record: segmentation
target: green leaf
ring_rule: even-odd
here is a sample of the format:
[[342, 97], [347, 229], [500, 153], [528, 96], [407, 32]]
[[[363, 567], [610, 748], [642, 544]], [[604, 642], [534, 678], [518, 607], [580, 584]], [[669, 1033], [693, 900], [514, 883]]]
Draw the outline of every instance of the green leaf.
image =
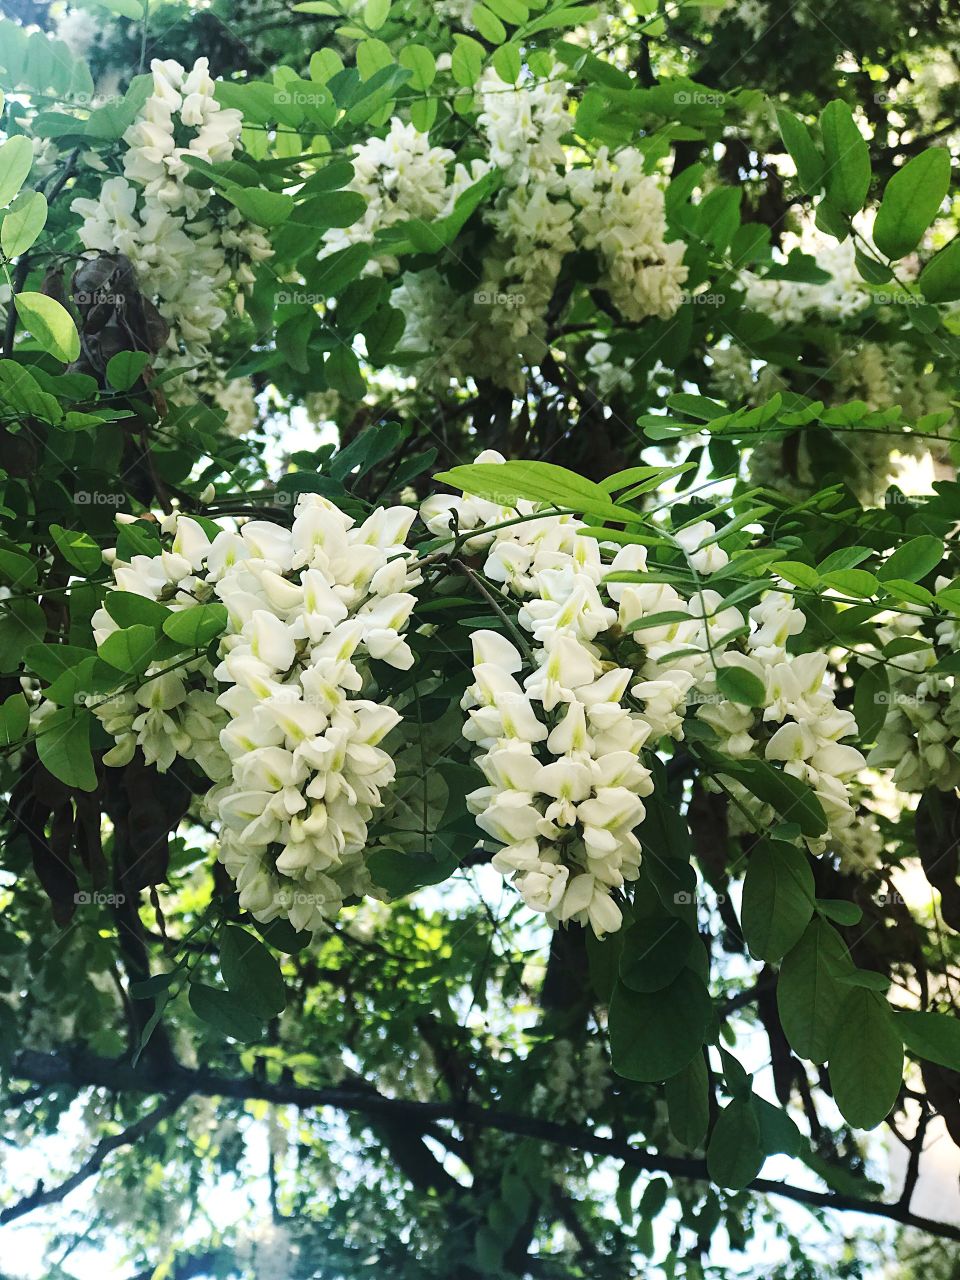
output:
[[75, 715], [72, 709], [61, 708], [43, 718], [38, 729], [36, 744], [39, 760], [51, 774], [67, 786], [87, 792], [93, 792], [98, 784], [90, 745], [91, 713], [84, 711]]
[[521, 53], [518, 45], [512, 42], [507, 42], [496, 49], [492, 57], [492, 64], [498, 75], [506, 84], [515, 84], [520, 76], [522, 65]]
[[451, 71], [456, 84], [469, 88], [478, 80], [481, 73], [485, 54], [483, 46], [473, 38], [456, 32], [454, 38], [455, 47], [451, 61]]
[[22, 663], [25, 651], [44, 637], [47, 625], [46, 616], [37, 602], [31, 599], [18, 599], [4, 602], [4, 606], [0, 614], [0, 671], [7, 673], [13, 672]]
[[68, 564], [87, 576], [94, 575], [101, 567], [103, 562], [101, 548], [87, 533], [75, 530], [68, 530], [57, 524], [51, 524], [50, 530], [58, 549]]
[[557, 465], [545, 462], [509, 461], [505, 463], [476, 463], [455, 467], [434, 477], [437, 482], [446, 483], [474, 496], [487, 498], [501, 505], [512, 506], [519, 499], [549, 503], [604, 519], [612, 519], [629, 522], [639, 520], [637, 516], [612, 502], [601, 486]]
[[30, 141], [25, 135], [16, 135], [0, 145], [0, 208], [6, 207], [19, 192], [29, 173], [33, 160], [33, 149]]
[[716, 773], [728, 775], [739, 781], [760, 800], [771, 805], [787, 822], [797, 822], [805, 836], [820, 836], [827, 830], [827, 821], [821, 803], [812, 789], [805, 783], [764, 760], [754, 759], [732, 760], [700, 747], [701, 752], [710, 760]]
[[879, 580], [900, 579], [915, 582], [924, 577], [940, 564], [944, 553], [944, 548], [942, 540], [932, 535], [926, 534], [917, 537], [899, 547], [885, 562], [878, 571]]
[[624, 932], [619, 969], [621, 980], [634, 991], [653, 992], [668, 986], [686, 965], [694, 942], [694, 934], [682, 920], [671, 916], [640, 918]]
[[80, 339], [73, 319], [64, 307], [54, 299], [39, 293], [25, 292], [16, 295], [14, 299], [17, 311], [23, 324], [45, 351], [66, 364], [76, 359], [80, 351]]
[[363, 20], [369, 31], [377, 30], [384, 25], [389, 15], [392, 0], [366, 0], [363, 13]]
[[832, 927], [818, 917], [814, 917], [799, 941], [786, 955], [782, 964], [777, 989], [777, 1003], [783, 1027], [790, 1045], [798, 1055], [817, 1063], [827, 1061], [835, 1041], [835, 1031], [841, 1007], [850, 989], [837, 979], [837, 974], [849, 970], [852, 966], [843, 943]]
[[836, 923], [846, 926], [856, 925], [862, 919], [863, 911], [856, 903], [841, 899], [835, 899], [817, 898], [816, 903], [816, 908], [822, 915]]
[[862, 209], [868, 193], [871, 176], [869, 149], [846, 103], [836, 98], [823, 109], [820, 120], [826, 164], [826, 187], [829, 198], [843, 214], [853, 215]]
[[517, 26], [527, 22], [529, 18], [529, 7], [521, 0], [487, 0], [488, 7], [504, 21], [512, 25]]
[[869, 598], [876, 594], [879, 585], [877, 577], [868, 571], [857, 569], [845, 569], [825, 573], [821, 573], [821, 580], [825, 585], [845, 594], [865, 599]]
[[13, 586], [28, 587], [35, 585], [37, 581], [37, 566], [34, 560], [30, 556], [5, 548], [0, 548], [0, 575]]
[[108, 593], [104, 600], [104, 606], [109, 615], [122, 627], [129, 627], [135, 624], [141, 624], [151, 627], [155, 632], [161, 630], [164, 622], [171, 615], [171, 611], [159, 602], [132, 592], [114, 591]]
[[777, 962], [795, 946], [812, 918], [814, 906], [814, 878], [805, 854], [799, 848], [781, 841], [768, 840], [760, 843], [751, 851], [742, 893], [741, 921], [745, 939], [752, 955], [767, 962]]
[[436, 76], [436, 60], [432, 52], [423, 45], [414, 43], [404, 45], [399, 54], [398, 59], [400, 65], [411, 71], [410, 87], [422, 93], [431, 86]]
[[720, 692], [731, 701], [751, 707], [763, 707], [766, 695], [765, 683], [756, 675], [743, 667], [736, 665], [723, 665], [716, 670], [716, 683]]
[[776, 116], [781, 135], [789, 153], [796, 166], [799, 186], [805, 194], [815, 194], [823, 185], [825, 169], [824, 159], [816, 145], [808, 128], [801, 120], [785, 107], [777, 107]]
[[918, 1057], [951, 1070], [960, 1072], [960, 1020], [952, 1014], [933, 1012], [899, 1011], [895, 1017], [895, 1026], [908, 1050]]
[[615, 1071], [626, 1079], [644, 1082], [660, 1081], [676, 1075], [698, 1054], [704, 1042], [712, 1011], [710, 996], [702, 980], [689, 969], [684, 969], [669, 986], [656, 992], [644, 993], [633, 991], [622, 982], [615, 987], [609, 1010], [609, 1024], [612, 1062]]
[[471, 19], [474, 25], [483, 38], [493, 45], [501, 45], [507, 38], [507, 31], [500, 19], [485, 5], [481, 3], [475, 3], [471, 11]]
[[960, 236], [956, 236], [927, 263], [921, 272], [918, 281], [919, 287], [929, 303], [944, 303], [960, 299]]
[[866, 743], [875, 741], [886, 717], [890, 702], [889, 693], [889, 679], [886, 668], [883, 664], [879, 663], [858, 673], [855, 683], [853, 709], [861, 739]]
[[665, 1081], [665, 1095], [670, 1129], [677, 1141], [690, 1150], [701, 1147], [707, 1132], [709, 1121], [709, 1095], [706, 1065], [702, 1055], [698, 1052], [680, 1072]]
[[263, 1030], [262, 1022], [247, 1006], [245, 1002], [232, 993], [198, 982], [191, 982], [189, 989], [189, 1003], [196, 1016], [222, 1034], [244, 1043], [256, 1041], [261, 1038]]
[[136, 383], [149, 363], [151, 358], [149, 353], [141, 351], [120, 351], [108, 361], [106, 371], [108, 381], [113, 388], [119, 391], [127, 391]]
[[286, 221], [294, 210], [295, 202], [290, 196], [258, 188], [254, 189], [237, 186], [229, 186], [222, 193], [249, 220], [266, 228], [272, 228]]
[[18, 741], [23, 738], [29, 725], [30, 714], [28, 705], [23, 693], [16, 693], [8, 696], [0, 706], [0, 746], [7, 746]]
[[845, 1119], [856, 1128], [873, 1129], [889, 1114], [896, 1102], [902, 1081], [903, 1065], [903, 1045], [891, 1010], [885, 998], [874, 991], [853, 986], [842, 1003], [834, 1030], [829, 1062], [829, 1077], [835, 1100]]
[[806, 1141], [803, 1135], [794, 1122], [784, 1110], [771, 1104], [754, 1093], [750, 1099], [760, 1127], [761, 1146], [766, 1155], [781, 1153], [796, 1157], [801, 1154]]
[[100, 658], [112, 667], [126, 675], [140, 675], [151, 665], [157, 650], [157, 635], [152, 627], [140, 624], [135, 624], [113, 632], [103, 640], [98, 650]]
[[329, 386], [351, 400], [361, 400], [365, 392], [366, 386], [355, 352], [345, 343], [341, 343], [330, 352], [324, 365], [324, 369]]
[[422, 852], [403, 852], [385, 848], [377, 848], [371, 853], [367, 860], [373, 882], [388, 893], [391, 899], [403, 897], [421, 888], [443, 882], [455, 872], [459, 864], [457, 858], [451, 854], [438, 858]]
[[874, 224], [873, 239], [878, 249], [889, 259], [899, 259], [915, 249], [927, 228], [936, 216], [949, 189], [951, 173], [950, 155], [946, 148], [933, 147], [915, 156], [893, 175], [887, 184]]
[[220, 942], [220, 963], [222, 975], [231, 993], [243, 1001], [257, 1017], [266, 1020], [278, 1015], [285, 1008], [286, 998], [283, 978], [279, 963], [263, 943], [247, 931], [237, 926], [227, 925], [223, 931]]
[[39, 191], [22, 192], [5, 215], [0, 226], [0, 248], [5, 256], [9, 259], [16, 257], [28, 250], [34, 244], [44, 227], [47, 216], [47, 202], [44, 195]]
[[734, 1099], [719, 1113], [708, 1143], [706, 1155], [708, 1174], [719, 1186], [738, 1190], [745, 1188], [759, 1173], [766, 1157], [762, 1147], [759, 1121], [750, 1100]]
[[226, 606], [218, 603], [193, 606], [173, 612], [163, 621], [162, 627], [163, 633], [180, 646], [186, 648], [203, 649], [215, 638], [221, 634], [227, 625], [228, 617]]

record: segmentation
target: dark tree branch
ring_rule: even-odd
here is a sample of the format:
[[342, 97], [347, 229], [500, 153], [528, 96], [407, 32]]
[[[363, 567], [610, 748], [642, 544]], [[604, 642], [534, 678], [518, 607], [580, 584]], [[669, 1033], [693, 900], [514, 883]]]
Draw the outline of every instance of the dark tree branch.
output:
[[165, 1098], [163, 1102], [132, 1125], [118, 1133], [102, 1139], [85, 1162], [69, 1177], [57, 1185], [48, 1189], [40, 1180], [33, 1192], [0, 1211], [0, 1225], [13, 1221], [39, 1208], [62, 1201], [68, 1194], [85, 1181], [100, 1171], [108, 1155], [119, 1148], [131, 1145], [155, 1128], [157, 1124], [174, 1113], [184, 1100], [184, 1094], [175, 1094]]
[[[187, 1095], [261, 1100], [309, 1109], [327, 1106], [424, 1128], [439, 1120], [512, 1134], [616, 1160], [646, 1173], [664, 1173], [674, 1178], [709, 1181], [705, 1160], [695, 1157], [680, 1157], [636, 1148], [623, 1139], [605, 1137], [578, 1126], [558, 1123], [528, 1115], [455, 1101], [429, 1103], [385, 1097], [372, 1088], [340, 1087], [302, 1087], [291, 1083], [223, 1076], [211, 1071], [175, 1066], [166, 1070], [144, 1062], [137, 1069], [122, 1061], [103, 1058], [80, 1049], [49, 1053], [25, 1050], [16, 1055], [8, 1073], [11, 1078], [47, 1085], [88, 1086], [170, 1096], [171, 1110]], [[832, 1192], [819, 1192], [768, 1179], [755, 1179], [748, 1188], [754, 1192], [779, 1196], [814, 1208], [861, 1213], [913, 1227], [942, 1238], [960, 1241], [960, 1226], [934, 1220], [910, 1212], [906, 1206]]]

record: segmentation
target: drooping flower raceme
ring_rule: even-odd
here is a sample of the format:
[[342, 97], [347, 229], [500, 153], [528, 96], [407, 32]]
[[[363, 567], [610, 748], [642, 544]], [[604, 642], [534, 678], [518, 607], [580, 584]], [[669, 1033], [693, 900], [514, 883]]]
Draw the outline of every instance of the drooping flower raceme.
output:
[[[836, 708], [824, 653], [789, 657], [784, 646], [806, 621], [786, 592], [768, 591], [746, 617], [714, 590], [703, 587], [684, 595], [670, 584], [645, 580], [646, 548], [599, 543], [570, 515], [539, 515], [531, 502], [504, 508], [478, 497], [437, 496], [424, 502], [420, 514], [438, 537], [455, 525], [467, 554], [486, 553], [483, 576], [519, 604], [516, 635], [485, 631], [473, 635], [474, 679], [462, 702], [469, 715], [464, 734], [481, 749], [478, 761], [488, 784], [467, 798], [483, 832], [500, 845], [492, 864], [512, 879], [528, 904], [555, 924], [574, 919], [602, 934], [620, 927], [621, 912], [614, 895], [639, 874], [644, 801], [653, 791], [652, 774], [642, 753], [668, 738], [683, 740], [686, 716], [694, 713], [716, 734], [718, 749], [734, 759], [763, 758], [814, 788], [831, 825], [831, 839], [839, 839], [854, 815], [844, 782], [864, 762], [858, 751], [837, 741], [853, 731], [853, 716]], [[695, 574], [715, 574], [728, 562], [711, 525], [703, 521], [680, 531], [674, 539]], [[718, 691], [717, 670], [736, 665], [753, 674], [762, 696], [757, 708], [730, 700]], [[754, 797], [740, 787], [759, 820], [765, 820]], [[488, 451], [477, 461], [502, 462], [500, 455]]]
[[[301, 496], [291, 529], [259, 519], [213, 535], [189, 517], [173, 518], [173, 549], [113, 566], [117, 585], [177, 609], [215, 600], [225, 605], [228, 619], [215, 668], [203, 658], [188, 666], [204, 701], [198, 709], [178, 674], [151, 671], [129, 704], [99, 711], [104, 724], [119, 740], [108, 763], [123, 763], [139, 745], [158, 768], [170, 767], [177, 755], [197, 761], [218, 785], [206, 796], [205, 807], [221, 828], [218, 855], [238, 885], [241, 905], [262, 922], [286, 915], [298, 929], [313, 928], [339, 911], [344, 898], [373, 888], [364, 858], [370, 818], [382, 804], [381, 789], [393, 781], [393, 759], [379, 744], [401, 718], [392, 707], [365, 693], [376, 693], [368, 665], [371, 658], [403, 671], [414, 659], [403, 635], [415, 599], [409, 589], [420, 581], [403, 544], [416, 512], [404, 507], [377, 509], [361, 526], [319, 495]], [[214, 731], [199, 748], [191, 737], [199, 710], [209, 710]], [[115, 626], [106, 609], [95, 618], [100, 643]]]
[[224, 325], [230, 306], [242, 312], [244, 293], [255, 281], [253, 266], [271, 256], [273, 250], [261, 231], [244, 220], [238, 209], [215, 197], [210, 187], [188, 184], [192, 158], [210, 165], [230, 160], [239, 144], [243, 116], [237, 109], [220, 107], [205, 58], [199, 58], [190, 70], [171, 60], [151, 62], [153, 89], [125, 134], [124, 175], [106, 178], [96, 199], [76, 198], [70, 207], [83, 218], [78, 235], [87, 251], [124, 254], [132, 263], [144, 293], [155, 299], [159, 310], [171, 327], [170, 348], [194, 358], [204, 357], [212, 335]]
[[[407, 319], [401, 350], [426, 358], [419, 375], [438, 385], [473, 374], [520, 392], [524, 366], [540, 364], [548, 350], [549, 307], [568, 256], [579, 251], [597, 255], [600, 283], [625, 319], [668, 318], [680, 308], [686, 272], [683, 241], [668, 242], [663, 189], [657, 177], [646, 171], [643, 153], [632, 147], [587, 158], [567, 145], [574, 121], [561, 77], [510, 84], [489, 67], [478, 82], [477, 132], [488, 153], [464, 165], [451, 149], [431, 145], [428, 136], [394, 118], [384, 138], [373, 138], [354, 148], [352, 189], [365, 196], [365, 216], [349, 228], [325, 233], [325, 253], [361, 239], [366, 242], [398, 222], [446, 217], [464, 191], [494, 169], [500, 189], [479, 207], [486, 229], [473, 247], [458, 239], [446, 265], [405, 272], [392, 301]], [[465, 292], [461, 278], [449, 281], [445, 267], [456, 263], [459, 270], [476, 261], [472, 284]], [[397, 263], [384, 243], [369, 270], [396, 271]]]

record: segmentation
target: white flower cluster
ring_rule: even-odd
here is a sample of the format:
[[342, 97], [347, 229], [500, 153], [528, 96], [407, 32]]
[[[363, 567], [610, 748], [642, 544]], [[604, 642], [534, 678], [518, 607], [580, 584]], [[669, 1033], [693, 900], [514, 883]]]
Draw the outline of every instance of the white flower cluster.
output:
[[[455, 157], [449, 149], [430, 146], [427, 136], [394, 118], [386, 138], [374, 138], [355, 149], [353, 187], [368, 200], [365, 217], [351, 228], [327, 232], [324, 245], [328, 252], [358, 240], [371, 241], [381, 229], [410, 217], [437, 218], [449, 212], [460, 193], [494, 166], [503, 181], [495, 200], [484, 206], [482, 217], [493, 233], [475, 253], [458, 240], [453, 253], [460, 261], [477, 261], [477, 283], [470, 296], [459, 291], [434, 267], [405, 275], [392, 300], [407, 318], [402, 350], [425, 356], [423, 376], [437, 385], [472, 374], [520, 391], [524, 364], [539, 364], [546, 351], [547, 312], [566, 256], [581, 249], [596, 251], [601, 267], [600, 283], [626, 320], [637, 321], [649, 316], [670, 317], [681, 304], [686, 269], [682, 264], [683, 242], [666, 243], [664, 197], [657, 179], [644, 171], [643, 154], [630, 147], [610, 156], [604, 147], [589, 164], [574, 163], [563, 142], [573, 125], [563, 84], [546, 79], [511, 85], [489, 68], [480, 81], [478, 127], [486, 143], [488, 158], [450, 169]], [[380, 268], [395, 269], [395, 260], [381, 256]]]
[[[210, 686], [211, 666], [204, 655], [177, 667], [160, 659], [145, 670], [139, 688], [92, 699], [92, 709], [117, 744], [103, 756], [105, 764], [121, 766], [129, 762], [138, 747], [147, 762], [162, 771], [172, 768], [178, 757], [196, 762], [213, 782], [225, 778], [228, 764], [219, 744], [219, 735], [227, 722], [226, 713], [219, 707]], [[116, 559], [114, 551], [107, 552], [105, 558], [112, 563], [114, 580], [117, 590], [158, 602], [175, 611], [208, 601], [212, 596], [193, 558], [183, 549], [207, 538], [200, 526], [187, 517], [180, 517], [172, 548], [155, 556], [135, 554], [129, 562]], [[94, 639], [98, 648], [121, 627], [105, 608], [99, 608], [92, 617]]]
[[[367, 202], [364, 216], [350, 227], [329, 229], [323, 237], [324, 252], [334, 252], [357, 242], [371, 243], [378, 232], [397, 223], [417, 218], [428, 221], [444, 216], [451, 211], [459, 195], [486, 172], [489, 165], [475, 160], [470, 169], [458, 163], [450, 175], [447, 168], [455, 161], [455, 154], [447, 148], [431, 146], [428, 134], [394, 116], [385, 137], [372, 137], [354, 147], [352, 158], [354, 175], [346, 189], [361, 194]], [[387, 256], [380, 260], [380, 267], [395, 270], [397, 261]]]
[[[892, 781], [901, 792], [920, 792], [931, 786], [948, 791], [960, 786], [960, 691], [954, 675], [935, 670], [940, 656], [937, 645], [954, 654], [960, 642], [960, 628], [953, 620], [939, 624], [935, 643], [921, 633], [922, 619], [913, 615], [902, 615], [877, 632], [881, 645], [905, 637], [917, 642], [916, 647], [891, 659], [886, 666], [889, 681], [887, 715], [867, 762], [872, 766], [893, 769]], [[940, 578], [936, 584], [938, 590], [950, 585], [950, 579]]]
[[[858, 749], [839, 741], [857, 732], [854, 714], [837, 708], [828, 670], [828, 656], [825, 652], [787, 653], [787, 639], [802, 632], [806, 620], [787, 591], [767, 591], [750, 612], [751, 631], [745, 639], [744, 652], [728, 649], [717, 659], [717, 668], [737, 667], [755, 677], [764, 690], [760, 706], [756, 709], [720, 696], [713, 668], [699, 686], [699, 695], [703, 700], [697, 715], [717, 733], [719, 750], [735, 760], [758, 756], [779, 766], [814, 790], [827, 818], [831, 842], [839, 842], [856, 817], [847, 783], [866, 763]], [[736, 791], [748, 808], [756, 809], [757, 801], [742, 789]]]
[[807, 219], [798, 233], [788, 232], [784, 234], [781, 247], [785, 258], [794, 252], [800, 252], [814, 259], [818, 269], [829, 274], [829, 281], [815, 283], [759, 276], [751, 271], [741, 272], [740, 283], [745, 288], [747, 305], [777, 321], [779, 325], [799, 324], [815, 315], [826, 315], [839, 319], [850, 319], [871, 304], [871, 294], [855, 264], [855, 247], [851, 237], [840, 243], [819, 230]]
[[[176, 607], [218, 600], [226, 606], [229, 622], [219, 646], [220, 662], [212, 671], [205, 660], [195, 665], [213, 730], [194, 743], [197, 709], [186, 692], [168, 692], [180, 671], [149, 679], [131, 699], [155, 718], [103, 715], [105, 726], [119, 738], [109, 763], [123, 763], [139, 744], [162, 769], [178, 755], [198, 761], [218, 784], [205, 799], [207, 809], [220, 825], [219, 857], [239, 886], [241, 906], [263, 922], [286, 915], [298, 929], [310, 929], [339, 912], [344, 897], [369, 891], [371, 883], [363, 856], [368, 840], [368, 823], [382, 804], [381, 789], [393, 780], [393, 760], [378, 744], [401, 718], [393, 708], [366, 696], [365, 659], [373, 658], [405, 671], [414, 657], [402, 635], [415, 599], [408, 589], [420, 582], [403, 544], [416, 512], [409, 507], [380, 508], [360, 525], [319, 495], [302, 495], [290, 529], [259, 519], [209, 535], [189, 517], [172, 517], [173, 549], [113, 567], [118, 587]], [[114, 626], [105, 611], [97, 619], [98, 639]], [[155, 737], [167, 739], [165, 752], [153, 747]]]
[[579, 244], [584, 248], [598, 250], [605, 268], [600, 283], [624, 318], [635, 322], [654, 315], [666, 320], [677, 311], [683, 299], [681, 287], [689, 274], [682, 264], [685, 246], [681, 240], [665, 242], [665, 211], [663, 190], [655, 177], [646, 172], [643, 154], [634, 148], [625, 148], [610, 158], [607, 148], [601, 148], [590, 166], [573, 169], [566, 178], [571, 198], [578, 209]]
[[188, 185], [185, 180], [192, 171], [186, 157], [194, 156], [210, 164], [230, 160], [238, 144], [243, 119], [239, 111], [221, 107], [214, 96], [215, 83], [208, 73], [207, 60], [201, 57], [189, 72], [174, 61], [152, 61], [153, 91], [125, 135], [124, 176], [105, 179], [97, 199], [76, 198], [70, 207], [84, 219], [78, 234], [86, 250], [126, 255], [134, 266], [143, 292], [154, 299], [171, 328], [170, 347], [175, 351], [180, 344], [194, 357], [203, 357], [214, 333], [225, 324], [229, 306], [243, 310], [243, 291], [254, 283], [253, 266], [273, 253], [263, 233], [243, 220], [237, 208], [212, 205], [212, 190]]
[[[622, 914], [612, 895], [639, 874], [641, 844], [635, 833], [654, 785], [639, 753], [667, 736], [681, 741], [689, 707], [716, 733], [719, 750], [734, 759], [757, 757], [772, 761], [811, 787], [821, 801], [835, 837], [855, 819], [845, 782], [865, 762], [858, 751], [838, 742], [856, 727], [852, 714], [836, 709], [825, 654], [787, 655], [786, 642], [803, 628], [805, 618], [785, 591], [768, 591], [746, 618], [712, 589], [700, 589], [686, 597], [668, 583], [643, 581], [647, 555], [644, 546], [600, 544], [571, 516], [537, 515], [532, 503], [503, 507], [484, 499], [438, 495], [423, 503], [421, 517], [438, 537], [450, 531], [452, 518], [469, 554], [486, 553], [483, 575], [519, 601], [517, 644], [495, 631], [474, 634], [474, 680], [462, 702], [469, 715], [464, 735], [482, 749], [478, 762], [489, 784], [467, 798], [482, 830], [502, 845], [492, 863], [515, 884], [528, 904], [555, 924], [574, 919], [602, 934], [619, 928]], [[673, 536], [697, 576], [719, 572], [728, 562], [709, 523], [701, 521]], [[725, 666], [741, 667], [752, 675], [764, 694], [757, 710], [719, 693], [716, 672]], [[635, 574], [637, 581], [610, 582], [611, 574]], [[492, 450], [477, 461], [503, 462]], [[741, 788], [746, 801], [757, 811], [758, 801]]]

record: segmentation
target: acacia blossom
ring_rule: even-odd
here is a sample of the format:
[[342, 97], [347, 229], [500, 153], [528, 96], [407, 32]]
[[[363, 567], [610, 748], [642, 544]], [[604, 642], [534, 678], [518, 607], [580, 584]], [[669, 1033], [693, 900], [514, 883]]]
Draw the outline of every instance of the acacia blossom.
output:
[[70, 208], [83, 218], [78, 235], [87, 251], [124, 254], [132, 263], [144, 293], [156, 300], [158, 309], [170, 326], [168, 361], [180, 350], [193, 360], [205, 359], [213, 335], [225, 324], [230, 308], [243, 311], [244, 293], [255, 283], [254, 266], [273, 255], [267, 237], [208, 187], [190, 184], [191, 158], [210, 165], [230, 160], [238, 147], [243, 118], [238, 110], [221, 106], [214, 96], [215, 84], [202, 57], [188, 70], [173, 60], [151, 62], [153, 89], [123, 137], [127, 148], [123, 157], [124, 175], [106, 178], [96, 199], [77, 197]]
[[[483, 575], [519, 603], [516, 638], [484, 630], [473, 635], [474, 679], [462, 702], [469, 715], [463, 734], [482, 750], [477, 760], [488, 784], [467, 798], [482, 831], [500, 845], [492, 864], [514, 882], [526, 902], [555, 925], [571, 920], [590, 925], [599, 936], [620, 927], [622, 914], [614, 896], [639, 875], [644, 801], [654, 789], [645, 755], [667, 739], [683, 740], [688, 715], [696, 715], [718, 739], [718, 749], [733, 759], [764, 758], [813, 788], [824, 808], [835, 841], [854, 818], [845, 781], [865, 762], [857, 750], [838, 742], [854, 730], [853, 716], [836, 708], [824, 653], [788, 657], [785, 644], [806, 621], [787, 592], [768, 591], [746, 617], [714, 590], [702, 587], [685, 596], [670, 584], [646, 580], [646, 547], [604, 543], [582, 532], [582, 523], [567, 515], [539, 514], [531, 502], [505, 506], [466, 494], [463, 498], [436, 494], [421, 506], [421, 516], [438, 537], [455, 525], [467, 554], [486, 554]], [[728, 560], [708, 522], [698, 522], [672, 536], [689, 567], [700, 576], [722, 571]], [[718, 693], [717, 670], [738, 665], [756, 676], [764, 704], [755, 710]], [[759, 821], [769, 818], [746, 789], [739, 787]], [[477, 462], [504, 462], [500, 455], [488, 450]]]
[[[129, 564], [114, 561], [116, 586], [178, 609], [215, 600], [226, 606], [228, 621], [214, 666], [203, 657], [176, 672], [149, 668], [139, 691], [96, 711], [118, 742], [106, 762], [124, 764], [138, 746], [157, 768], [170, 768], [177, 756], [195, 760], [217, 784], [205, 798], [205, 809], [219, 825], [218, 856], [238, 885], [241, 906], [263, 922], [285, 915], [299, 929], [311, 929], [338, 913], [345, 897], [373, 889], [364, 857], [369, 842], [368, 823], [384, 802], [380, 791], [394, 780], [393, 758], [378, 744], [401, 720], [397, 710], [378, 699], [370, 659], [405, 671], [414, 657], [402, 635], [411, 613], [419, 572], [410, 568], [404, 542], [416, 512], [406, 507], [378, 508], [360, 525], [319, 495], [305, 494], [298, 501], [292, 528], [257, 519], [213, 534], [189, 517], [171, 517], [172, 547], [158, 556], [135, 556]], [[99, 644], [117, 627], [109, 613], [102, 609], [94, 619]], [[197, 716], [208, 711], [212, 735], [204, 722], [202, 739], [194, 740]]]

